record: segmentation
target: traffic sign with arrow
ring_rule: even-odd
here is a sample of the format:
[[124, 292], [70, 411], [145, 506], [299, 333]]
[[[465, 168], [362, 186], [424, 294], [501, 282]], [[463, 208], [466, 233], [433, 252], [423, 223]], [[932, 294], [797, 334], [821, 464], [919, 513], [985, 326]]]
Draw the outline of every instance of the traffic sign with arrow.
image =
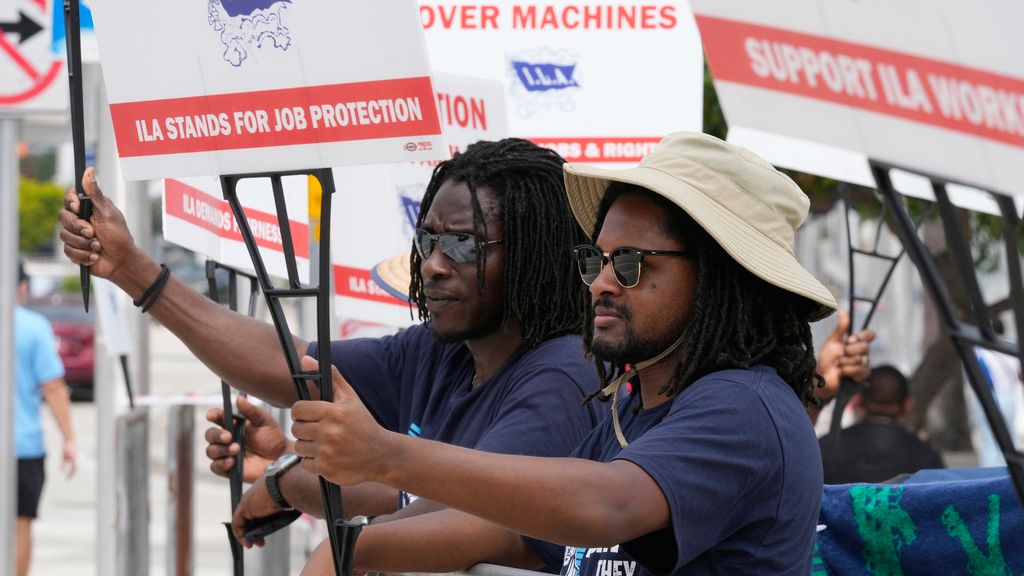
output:
[[15, 22], [6, 22], [0, 21], [0, 31], [7, 33], [13, 33], [20, 36], [18, 43], [22, 44], [43, 29], [37, 22], [30, 17], [26, 15], [24, 11], [19, 11], [19, 19]]
[[67, 112], [68, 104], [67, 88], [63, 58], [51, 51], [48, 39], [49, 35], [51, 0], [15, 0], [4, 2], [5, 6], [0, 9], [0, 114]]

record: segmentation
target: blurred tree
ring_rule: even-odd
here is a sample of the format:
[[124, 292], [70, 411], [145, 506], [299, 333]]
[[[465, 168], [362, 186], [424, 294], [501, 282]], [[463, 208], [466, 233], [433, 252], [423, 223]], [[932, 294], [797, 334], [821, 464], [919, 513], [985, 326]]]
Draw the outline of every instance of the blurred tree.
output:
[[22, 177], [19, 181], [19, 249], [23, 252], [37, 252], [52, 245], [57, 224], [57, 215], [62, 208], [64, 191], [61, 187], [55, 184]]
[[56, 154], [54, 150], [38, 151], [30, 150], [20, 161], [20, 174], [29, 178], [41, 181], [48, 181], [52, 180], [56, 171]]

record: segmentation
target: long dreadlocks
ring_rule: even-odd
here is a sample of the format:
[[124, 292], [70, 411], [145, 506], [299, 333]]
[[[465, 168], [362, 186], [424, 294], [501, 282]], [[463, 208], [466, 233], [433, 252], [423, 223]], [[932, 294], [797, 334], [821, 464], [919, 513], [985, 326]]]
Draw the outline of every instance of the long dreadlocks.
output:
[[[696, 274], [694, 297], [679, 349], [682, 354], [669, 382], [658, 392], [673, 399], [700, 377], [719, 370], [739, 368], [744, 369], [761, 364], [775, 368], [781, 378], [788, 382], [803, 403], [819, 405], [813, 389], [824, 381], [817, 373], [811, 331], [805, 317], [807, 304], [800, 298], [755, 276], [736, 262], [685, 212], [667, 199], [642, 187], [613, 182], [602, 199], [592, 237], [597, 238], [609, 209], [616, 200], [625, 195], [640, 195], [650, 199], [670, 216], [664, 232], [684, 245], [692, 257]], [[622, 373], [625, 367], [595, 356], [595, 363], [603, 386]], [[585, 349], [590, 355], [594, 328], [588, 292], [584, 339]], [[634, 381], [633, 393], [640, 389]]]
[[[502, 324], [518, 323], [524, 345], [528, 348], [554, 336], [581, 332], [583, 296], [571, 253], [572, 247], [586, 241], [569, 208], [562, 173], [563, 159], [556, 153], [525, 140], [509, 138], [497, 142], [483, 141], [471, 145], [435, 169], [422, 201], [416, 226], [421, 226], [442, 184], [449, 181], [465, 183], [470, 191], [474, 229], [478, 236], [484, 235], [486, 225], [478, 197], [478, 189], [483, 186], [494, 192], [500, 202], [506, 254], [503, 276], [505, 299]], [[414, 249], [410, 261], [411, 280], [410, 297], [417, 304], [420, 320], [429, 320], [420, 268], [422, 261]], [[478, 291], [483, 291], [486, 251], [481, 250], [476, 263]]]

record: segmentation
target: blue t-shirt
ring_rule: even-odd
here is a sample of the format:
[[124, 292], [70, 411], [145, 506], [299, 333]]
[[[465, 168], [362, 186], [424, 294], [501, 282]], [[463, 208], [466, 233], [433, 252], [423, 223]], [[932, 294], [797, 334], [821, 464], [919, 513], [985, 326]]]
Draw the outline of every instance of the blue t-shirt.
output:
[[40, 314], [20, 306], [15, 308], [14, 325], [16, 353], [15, 447], [17, 459], [39, 458], [46, 454], [40, 418], [42, 398], [40, 387], [47, 382], [64, 376], [64, 367], [57, 353], [52, 328], [48, 320]]
[[[447, 443], [496, 453], [563, 457], [569, 455], [599, 420], [599, 407], [581, 405], [582, 397], [597, 387], [596, 373], [591, 363], [585, 359], [580, 336], [570, 335], [549, 339], [530, 349], [516, 352], [499, 373], [473, 388], [474, 367], [472, 354], [463, 343], [441, 343], [426, 325], [416, 325], [384, 338], [333, 341], [331, 359], [380, 424], [390, 430]], [[316, 357], [316, 342], [310, 345], [308, 353]]]
[[[809, 574], [822, 491], [822, 469], [818, 444], [808, 413], [790, 386], [770, 367], [759, 366], [749, 370], [726, 370], [702, 377], [673, 401], [633, 414], [633, 400], [620, 406], [620, 421], [629, 446], [621, 450], [608, 417], [586, 439], [573, 456], [597, 461], [626, 460], [638, 465], [655, 480], [668, 501], [672, 526], [611, 548], [593, 549], [564, 548], [562, 573], [571, 576], [619, 576], [732, 574]], [[527, 540], [548, 564], [556, 549]]]

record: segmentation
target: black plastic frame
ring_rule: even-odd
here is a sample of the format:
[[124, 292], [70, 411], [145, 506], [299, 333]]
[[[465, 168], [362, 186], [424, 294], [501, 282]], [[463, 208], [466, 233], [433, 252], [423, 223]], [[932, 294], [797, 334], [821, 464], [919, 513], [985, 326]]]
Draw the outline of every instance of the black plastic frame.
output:
[[[245, 452], [245, 416], [235, 413], [232, 402], [230, 385], [221, 379], [222, 406], [224, 427], [231, 433], [233, 441], [239, 443], [239, 452], [235, 458], [235, 465], [228, 472], [230, 492], [230, 511], [233, 517], [242, 496], [243, 475]], [[259, 290], [258, 279], [254, 276], [211, 260], [207, 260], [205, 269], [209, 290], [208, 297], [220, 305], [219, 290], [216, 275], [218, 269], [228, 272], [228, 309], [238, 312], [238, 279], [240, 275], [249, 280], [250, 294], [247, 315], [254, 318]], [[244, 558], [242, 544], [233, 534], [231, 521], [223, 523], [226, 529], [233, 562], [233, 576], [244, 576]]]
[[[852, 335], [856, 325], [856, 302], [863, 302], [869, 304], [868, 312], [860, 326], [860, 330], [867, 329], [897, 266], [906, 252], [906, 247], [902, 248], [896, 256], [882, 254], [879, 248], [882, 228], [885, 224], [885, 218], [887, 210], [886, 203], [882, 203], [882, 212], [879, 216], [871, 249], [861, 249], [854, 246], [852, 231], [853, 226], [852, 217], [853, 207], [848, 194], [843, 199], [846, 221], [846, 231], [848, 246], [848, 278], [850, 289], [850, 296], [848, 304], [849, 325], [846, 336]], [[858, 296], [856, 290], [855, 274], [856, 270], [855, 261], [858, 255], [887, 262], [888, 267], [884, 276], [873, 296]], [[836, 450], [842, 429], [842, 414], [847, 404], [864, 384], [844, 377], [836, 394], [832, 420], [829, 432], [829, 444], [832, 450]], [[931, 213], [930, 208], [915, 225], [915, 230]]]
[[[80, 31], [80, 0], [63, 0], [63, 6], [69, 89], [69, 102], [73, 147], [74, 183], [79, 204], [79, 218], [87, 221], [91, 221], [91, 198], [85, 194], [82, 183], [85, 166], [85, 142], [83, 88]], [[88, 266], [80, 265], [80, 280], [85, 312], [89, 312], [91, 271]]]
[[[220, 176], [221, 188], [237, 222], [265, 298], [299, 399], [310, 400], [307, 381], [319, 385], [321, 401], [333, 402], [333, 391], [331, 374], [330, 289], [331, 260], [330, 255], [331, 202], [335, 187], [333, 174], [329, 168]], [[302, 286], [299, 280], [282, 183], [282, 177], [297, 175], [309, 176], [318, 179], [322, 190], [321, 199], [318, 280], [318, 286]], [[237, 184], [245, 179], [269, 179], [272, 187], [288, 277], [288, 288], [276, 288], [271, 284], [267, 271], [237, 195]], [[344, 521], [341, 491], [338, 486], [320, 477], [321, 494], [337, 576], [352, 576], [352, 552], [363, 523]], [[317, 334], [319, 371], [306, 373], [301, 368], [295, 342], [280, 303], [283, 298], [316, 298]]]
[[[1014, 447], [1008, 427], [999, 411], [974, 350], [979, 347], [1012, 355], [1020, 360], [1024, 359], [1024, 347], [1021, 338], [1024, 333], [1024, 283], [1021, 276], [1020, 252], [1018, 246], [1021, 222], [1012, 196], [989, 190], [1000, 210], [1003, 226], [1012, 304], [1018, 336], [1017, 343], [997, 338], [978, 283], [968, 240], [956, 220], [955, 211], [946, 188], [948, 184], [972, 185], [877, 160], [868, 160], [878, 190], [893, 216], [897, 233], [920, 275], [921, 281], [931, 297], [943, 328], [963, 362], [969, 384], [977, 395], [994, 436], [1006, 460], [1010, 476], [1020, 501], [1024, 505], [1024, 455]], [[893, 168], [927, 177], [931, 183], [949, 249], [964, 282], [963, 288], [970, 304], [968, 315], [974, 323], [960, 319], [928, 249], [921, 240], [900, 195], [891, 184], [890, 172]]]

